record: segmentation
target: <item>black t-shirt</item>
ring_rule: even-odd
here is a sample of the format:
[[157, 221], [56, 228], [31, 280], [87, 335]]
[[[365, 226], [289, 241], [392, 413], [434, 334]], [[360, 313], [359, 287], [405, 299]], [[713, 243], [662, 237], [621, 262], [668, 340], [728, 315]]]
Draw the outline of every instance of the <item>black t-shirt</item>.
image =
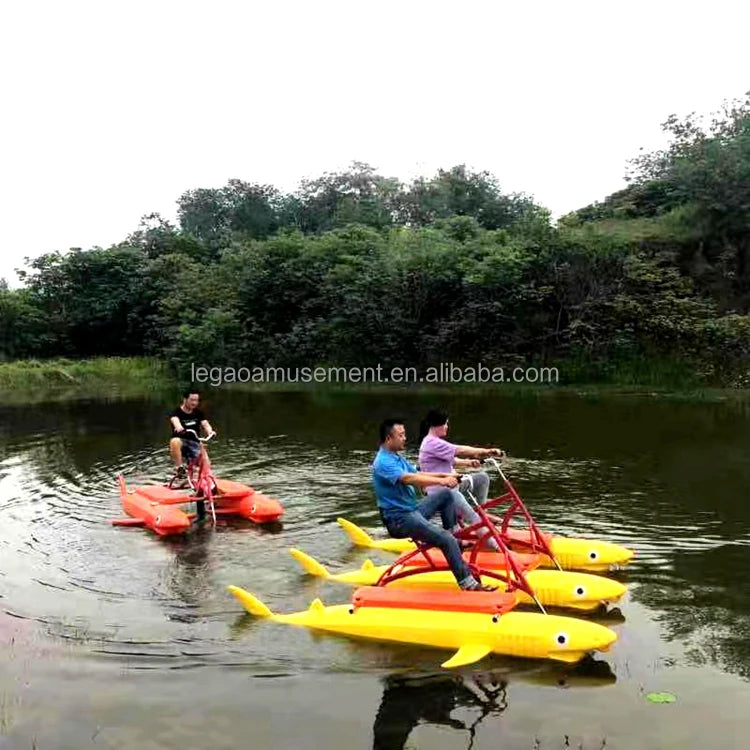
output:
[[[184, 429], [191, 429], [195, 431], [196, 435], [201, 436], [201, 424], [206, 418], [202, 411], [196, 408], [191, 413], [187, 413], [178, 407], [171, 412], [169, 416], [178, 418]], [[173, 436], [177, 436], [185, 439], [198, 440], [192, 433], [178, 433], [173, 429]]]

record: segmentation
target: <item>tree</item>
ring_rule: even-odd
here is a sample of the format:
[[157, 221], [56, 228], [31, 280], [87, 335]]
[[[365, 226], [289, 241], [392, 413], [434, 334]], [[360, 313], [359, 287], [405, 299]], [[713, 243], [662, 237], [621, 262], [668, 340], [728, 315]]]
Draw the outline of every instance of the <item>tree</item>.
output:
[[353, 162], [349, 170], [336, 173], [327, 173], [316, 179], [303, 181], [296, 197], [298, 216], [295, 224], [305, 232], [322, 232], [356, 223], [378, 228], [390, 226], [393, 222], [401, 186], [398, 180], [379, 176], [372, 166], [359, 162]]
[[50, 330], [47, 318], [43, 310], [36, 303], [28, 289], [12, 290], [0, 288], [0, 360], [42, 356], [55, 348], [54, 336]]
[[222, 189], [212, 189], [200, 188], [184, 192], [178, 200], [178, 218], [183, 231], [193, 236], [198, 240], [212, 246], [219, 244], [226, 239], [229, 232], [230, 220], [230, 207], [226, 204]]
[[690, 206], [692, 224], [701, 228], [700, 252], [714, 272], [708, 283], [716, 285], [719, 277], [731, 282], [726, 290], [730, 306], [745, 310], [750, 307], [750, 91], [744, 99], [726, 103], [707, 125], [693, 113], [682, 119], [673, 114], [661, 126], [672, 137], [667, 149], [641, 155], [631, 162], [628, 178], [640, 187], [659, 185], [669, 205]]
[[84, 356], [111, 354], [133, 354], [142, 352], [143, 342], [139, 324], [141, 317], [135, 313], [139, 304], [145, 257], [138, 249], [114, 247], [108, 250], [97, 248], [87, 251], [74, 249], [67, 253], [48, 253], [26, 263], [29, 269], [18, 273], [30, 292], [32, 302], [44, 311], [56, 350], [48, 353]]
[[225, 187], [218, 189], [198, 189], [185, 192], [178, 200], [178, 215], [182, 229], [213, 248], [217, 248], [227, 244], [232, 234], [238, 232], [252, 238], [266, 238], [279, 228], [278, 213], [281, 197], [276, 189], [271, 186], [244, 182], [237, 179], [230, 179]]
[[170, 254], [182, 254], [196, 259], [209, 260], [209, 254], [206, 248], [191, 235], [180, 231], [157, 212], [142, 216], [138, 229], [127, 237], [120, 247], [136, 247], [151, 259]]
[[472, 216], [484, 229], [497, 229], [509, 227], [522, 218], [524, 213], [538, 209], [529, 198], [519, 195], [505, 195], [501, 192], [497, 179], [488, 172], [472, 172], [464, 165], [459, 165], [447, 170], [439, 170], [436, 176], [430, 179], [420, 178], [415, 180], [401, 198], [400, 211], [402, 220], [415, 226], [426, 226], [453, 216]]

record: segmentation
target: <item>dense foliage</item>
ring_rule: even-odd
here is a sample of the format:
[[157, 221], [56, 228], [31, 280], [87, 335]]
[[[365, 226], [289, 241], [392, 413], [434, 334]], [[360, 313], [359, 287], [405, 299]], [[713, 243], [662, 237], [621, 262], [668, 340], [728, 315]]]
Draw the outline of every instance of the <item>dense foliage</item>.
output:
[[697, 117], [671, 118], [662, 126], [672, 137], [666, 150], [642, 155], [630, 163], [629, 188], [571, 214], [552, 225], [548, 212], [525, 196], [504, 194], [493, 176], [458, 167], [406, 184], [378, 174], [365, 163], [303, 183], [295, 194], [284, 195], [272, 187], [231, 180], [224, 188], [190, 190], [180, 197], [177, 228], [157, 215], [145, 217], [139, 229], [115, 247], [47, 254], [26, 263], [21, 290], [0, 286], [0, 356], [6, 359], [152, 354], [183, 366], [191, 362], [212, 365], [424, 365], [436, 362], [559, 365], [563, 378], [638, 381], [701, 379], [707, 382], [744, 383], [750, 347], [750, 98], [728, 105], [705, 127]]

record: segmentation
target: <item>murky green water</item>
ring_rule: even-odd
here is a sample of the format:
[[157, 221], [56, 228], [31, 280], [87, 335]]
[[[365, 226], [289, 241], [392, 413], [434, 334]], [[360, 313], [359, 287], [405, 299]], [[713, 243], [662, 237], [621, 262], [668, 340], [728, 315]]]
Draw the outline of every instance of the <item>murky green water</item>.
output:
[[[405, 417], [412, 431], [435, 396], [337, 393], [279, 394], [216, 394], [206, 406], [220, 437], [211, 450], [216, 474], [252, 484], [284, 502], [283, 528], [263, 529], [241, 520], [201, 530], [183, 541], [160, 540], [142, 530], [110, 527], [109, 519], [120, 514], [115, 474], [122, 469], [131, 481], [164, 480], [167, 470], [165, 412], [172, 404], [141, 401], [74, 403], [0, 409], [0, 748], [380, 748], [637, 748], [746, 747], [750, 721], [750, 410], [743, 404], [680, 403], [644, 397], [508, 397], [501, 394], [449, 396], [438, 401], [451, 412], [452, 436], [457, 442], [498, 443], [509, 451], [508, 472], [543, 528], [624, 542], [637, 549], [638, 559], [622, 576], [631, 589], [611, 625], [621, 636], [611, 652], [577, 668], [495, 657], [455, 674], [439, 670], [442, 652], [346, 640], [250, 619], [225, 590], [229, 583], [245, 586], [278, 611], [296, 611], [318, 595], [330, 604], [347, 600], [349, 588], [303, 577], [287, 549], [298, 545], [337, 570], [360, 564], [368, 555], [381, 563], [394, 558], [386, 553], [354, 550], [334, 521], [339, 514], [380, 531], [367, 473], [378, 419], [392, 412]], [[649, 691], [672, 691], [678, 702], [662, 706], [645, 700]]]

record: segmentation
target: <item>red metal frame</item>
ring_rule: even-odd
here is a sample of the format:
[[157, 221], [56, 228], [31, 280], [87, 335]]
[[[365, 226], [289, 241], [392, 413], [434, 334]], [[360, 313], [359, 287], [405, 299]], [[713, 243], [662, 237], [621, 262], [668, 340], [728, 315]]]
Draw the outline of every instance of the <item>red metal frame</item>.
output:
[[[217, 486], [206, 448], [201, 444], [201, 450], [197, 457], [190, 462], [187, 467], [187, 478], [194, 495], [186, 497], [186, 502], [198, 501], [213, 504], [214, 499], [213, 494], [213, 488]], [[166, 486], [171, 488], [177, 478], [176, 473]], [[197, 476], [193, 477], [197, 468]]]
[[[522, 515], [529, 527], [529, 541], [519, 540], [513, 541], [529, 547], [532, 552], [542, 552], [556, 561], [548, 544], [516, 490], [507, 478], [502, 477], [508, 491], [503, 495], [475, 507], [481, 520], [458, 531], [453, 535], [460, 541], [465, 540], [473, 543], [468, 563], [471, 574], [478, 579], [481, 576], [493, 578], [505, 583], [507, 591], [521, 590], [536, 600], [535, 593], [509, 550], [508, 530], [510, 522], [514, 515]], [[376, 583], [377, 586], [385, 586], [397, 580], [425, 572], [425, 566], [409, 566], [404, 564], [419, 554], [424, 557], [427, 563], [427, 569], [437, 571], [450, 570], [447, 561], [438, 563], [426, 552], [434, 546], [416, 541], [417, 549], [402, 556], [384, 571]], [[479, 568], [476, 563], [478, 553], [489, 536], [498, 544], [499, 553], [504, 556], [504, 570]], [[496, 507], [509, 502], [509, 507], [501, 517], [488, 514], [488, 509]], [[480, 529], [486, 530], [482, 534], [478, 533]]]
[[[484, 569], [476, 565], [476, 558], [481, 545], [480, 539], [475, 537], [468, 564], [471, 573], [477, 580], [481, 576], [491, 577], [506, 584], [506, 591], [521, 590], [534, 598], [534, 593], [524, 574], [516, 563], [507, 546], [491, 519], [482, 506], [479, 506], [478, 511], [481, 521], [456, 533], [456, 537], [461, 539], [464, 532], [475, 530], [481, 527], [487, 529], [487, 534], [482, 535], [483, 540], [488, 534], [497, 542], [500, 553], [504, 555], [505, 569]], [[426, 572], [424, 566], [409, 566], [404, 564], [419, 554], [425, 558], [429, 571], [451, 570], [447, 562], [436, 563], [432, 556], [425, 553], [434, 546], [416, 541], [417, 549], [401, 557], [384, 571], [376, 583], [377, 586], [384, 586], [396, 580]]]
[[[504, 482], [508, 491], [500, 497], [490, 499], [481, 506], [485, 511], [505, 503], [509, 504], [508, 509], [500, 517], [487, 513], [488, 518], [496, 525], [500, 525], [500, 534], [509, 546], [511, 542], [508, 536], [508, 531], [512, 518], [517, 515], [522, 516], [528, 526], [529, 534], [529, 540], [514, 538], [511, 543], [528, 547], [532, 553], [542, 552], [555, 562], [555, 557], [544, 535], [539, 529], [516, 489], [508, 479], [503, 477]], [[456, 533], [457, 538], [475, 540], [477, 530], [486, 527], [484, 523], [477, 523], [462, 529]]]

